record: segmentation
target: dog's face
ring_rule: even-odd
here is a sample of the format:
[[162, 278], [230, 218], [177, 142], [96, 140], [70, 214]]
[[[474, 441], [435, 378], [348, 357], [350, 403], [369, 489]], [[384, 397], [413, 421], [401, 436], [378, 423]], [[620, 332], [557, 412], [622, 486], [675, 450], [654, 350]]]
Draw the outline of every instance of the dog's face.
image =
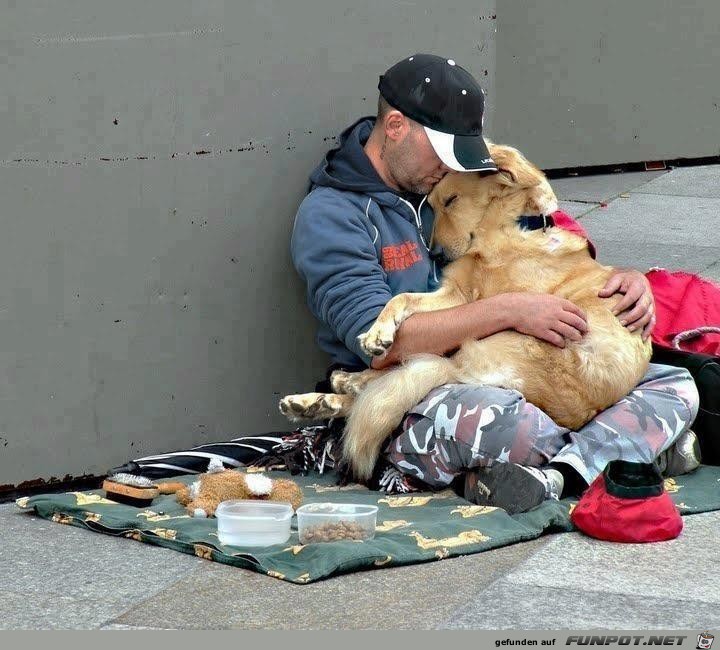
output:
[[456, 259], [464, 255], [476, 244], [480, 243], [484, 233], [491, 229], [514, 224], [519, 215], [547, 215], [557, 210], [557, 199], [542, 171], [527, 161], [519, 151], [511, 147], [488, 143], [490, 153], [499, 170], [496, 174], [484, 175], [474, 172], [454, 172], [446, 175], [435, 187], [427, 198], [435, 213], [433, 242], [442, 246], [448, 259]]

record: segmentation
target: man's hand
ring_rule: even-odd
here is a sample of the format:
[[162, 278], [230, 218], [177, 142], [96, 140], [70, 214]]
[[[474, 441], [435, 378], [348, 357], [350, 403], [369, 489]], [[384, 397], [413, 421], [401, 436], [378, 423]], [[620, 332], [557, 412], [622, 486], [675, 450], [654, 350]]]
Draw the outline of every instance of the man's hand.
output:
[[564, 349], [566, 341], [580, 341], [588, 329], [587, 320], [583, 311], [573, 303], [569, 301], [550, 294], [514, 293], [506, 294], [512, 321], [512, 328], [519, 332], [530, 335], [553, 344]]
[[656, 321], [654, 300], [649, 282], [644, 274], [636, 270], [629, 270], [617, 270], [599, 293], [599, 297], [607, 298], [616, 293], [624, 294], [613, 308], [613, 312], [620, 320], [621, 324], [627, 327], [629, 331], [642, 330], [642, 340], [647, 340], [651, 333]]

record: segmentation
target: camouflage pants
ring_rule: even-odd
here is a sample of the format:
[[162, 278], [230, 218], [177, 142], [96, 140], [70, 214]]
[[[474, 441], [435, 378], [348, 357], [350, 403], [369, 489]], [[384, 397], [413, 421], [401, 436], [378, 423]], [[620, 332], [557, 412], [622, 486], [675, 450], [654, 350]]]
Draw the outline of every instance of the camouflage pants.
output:
[[558, 425], [545, 413], [525, 400], [518, 391], [479, 385], [448, 384], [434, 389], [406, 415], [397, 435], [386, 448], [387, 459], [403, 473], [413, 476], [434, 488], [446, 487], [459, 475], [466, 471], [466, 482], [472, 479], [472, 469], [490, 465], [494, 462], [511, 462], [529, 466], [542, 466], [551, 461], [568, 463], [589, 483], [601, 473], [608, 461], [620, 459], [635, 462], [651, 462], [674, 442], [694, 421], [699, 405], [698, 393], [693, 379], [685, 369], [651, 363], [646, 375], [629, 395], [602, 412], [578, 431], [571, 431]]

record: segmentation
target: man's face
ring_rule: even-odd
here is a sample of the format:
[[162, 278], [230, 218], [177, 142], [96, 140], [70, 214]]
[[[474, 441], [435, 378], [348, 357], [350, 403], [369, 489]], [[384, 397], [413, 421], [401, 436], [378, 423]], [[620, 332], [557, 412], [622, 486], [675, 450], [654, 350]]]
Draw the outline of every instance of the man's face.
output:
[[398, 185], [404, 190], [427, 195], [433, 188], [451, 169], [443, 164], [435, 152], [423, 127], [407, 118], [407, 126], [403, 138], [394, 143], [392, 147], [388, 147], [386, 154], [388, 168]]

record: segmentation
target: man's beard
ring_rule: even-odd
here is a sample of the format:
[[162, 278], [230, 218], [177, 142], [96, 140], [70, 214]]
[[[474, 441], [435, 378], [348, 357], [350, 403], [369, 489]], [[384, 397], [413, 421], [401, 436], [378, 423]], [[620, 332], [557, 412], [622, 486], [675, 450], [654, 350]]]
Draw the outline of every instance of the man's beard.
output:
[[416, 179], [417, 170], [408, 168], [412, 166], [407, 164], [412, 155], [412, 151], [406, 143], [401, 143], [396, 150], [391, 153], [388, 157], [391, 168], [395, 169], [394, 177], [396, 182], [403, 190], [424, 195], [429, 193], [432, 189], [434, 185], [429, 184], [422, 179]]
[[429, 193], [433, 189], [434, 185], [429, 183], [422, 178], [418, 179], [411, 174], [406, 174], [404, 182], [397, 183], [406, 191], [424, 195]]
[[429, 184], [420, 182], [421, 183], [412, 183], [409, 187], [409, 191], [418, 194], [426, 195], [432, 190], [433, 186]]

